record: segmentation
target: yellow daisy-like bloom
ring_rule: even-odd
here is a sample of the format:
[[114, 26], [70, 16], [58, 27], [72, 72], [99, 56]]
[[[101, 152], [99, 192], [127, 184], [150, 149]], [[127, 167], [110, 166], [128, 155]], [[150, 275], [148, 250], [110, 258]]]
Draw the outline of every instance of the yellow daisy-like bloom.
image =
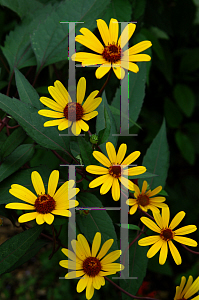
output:
[[179, 212], [173, 219], [169, 225], [168, 225], [170, 217], [170, 212], [169, 207], [165, 207], [167, 208], [162, 208], [162, 216], [158, 213], [153, 213], [154, 218], [157, 224], [157, 225], [151, 220], [146, 217], [141, 217], [141, 221], [149, 228], [154, 231], [158, 233], [158, 235], [146, 237], [139, 240], [138, 243], [141, 246], [146, 246], [154, 244], [147, 252], [147, 257], [150, 258], [152, 257], [160, 250], [159, 262], [162, 266], [165, 262], [167, 257], [168, 251], [168, 245], [174, 260], [177, 265], [181, 264], [182, 260], [178, 250], [173, 243], [172, 240], [174, 240], [182, 244], [194, 247], [196, 247], [198, 243], [194, 240], [186, 237], [182, 237], [182, 236], [193, 232], [197, 230], [197, 227], [194, 225], [188, 225], [178, 229], [174, 231], [173, 229], [181, 222], [185, 215], [184, 211]]
[[62, 252], [71, 260], [63, 260], [59, 262], [61, 266], [68, 269], [75, 270], [68, 273], [65, 276], [66, 279], [72, 279], [78, 277], [83, 276], [79, 281], [76, 288], [78, 293], [82, 292], [86, 287], [86, 299], [91, 299], [94, 293], [94, 289], [98, 289], [105, 285], [105, 281], [104, 276], [110, 275], [115, 273], [124, 269], [124, 265], [117, 263], [112, 263], [118, 259], [121, 254], [122, 250], [116, 250], [112, 252], [107, 255], [106, 254], [112, 245], [114, 240], [112, 239], [107, 240], [102, 246], [100, 252], [99, 250], [101, 242], [101, 233], [97, 232], [94, 237], [91, 250], [85, 237], [80, 233], [77, 237], [77, 241], [72, 239], [71, 244], [74, 252], [64, 248], [63, 247]]
[[43, 104], [55, 111], [45, 109], [39, 110], [38, 113], [39, 114], [46, 117], [55, 118], [55, 120], [48, 121], [44, 123], [44, 127], [55, 126], [59, 125], [57, 129], [61, 131], [71, 126], [71, 130], [74, 135], [79, 135], [82, 129], [84, 131], [89, 131], [89, 125], [83, 121], [87, 121], [97, 116], [98, 112], [94, 110], [101, 104], [102, 98], [99, 97], [95, 98], [99, 91], [97, 90], [93, 91], [82, 105], [85, 96], [86, 88], [86, 79], [83, 77], [81, 77], [78, 83], [77, 88], [77, 102], [72, 102], [71, 98], [68, 92], [60, 81], [55, 81], [54, 86], [48, 87], [48, 91], [55, 100], [50, 99], [46, 97], [41, 97], [40, 100]]
[[124, 143], [120, 145], [117, 155], [114, 146], [111, 142], [106, 142], [106, 149], [109, 159], [102, 153], [98, 151], [93, 151], [93, 156], [102, 164], [107, 168], [105, 168], [100, 166], [92, 165], [86, 167], [86, 171], [93, 174], [102, 175], [90, 182], [89, 187], [94, 188], [102, 184], [100, 191], [101, 194], [105, 194], [111, 189], [113, 200], [118, 201], [120, 197], [120, 189], [119, 180], [127, 189], [134, 190], [134, 185], [132, 182], [122, 175], [126, 175], [132, 176], [141, 174], [145, 172], [146, 168], [142, 166], [138, 166], [132, 167], [128, 169], [128, 165], [132, 164], [140, 155], [140, 151], [136, 151], [127, 156], [125, 160], [123, 160], [127, 150], [127, 145]]
[[135, 191], [134, 195], [135, 199], [133, 198], [128, 199], [126, 202], [127, 205], [132, 206], [130, 210], [130, 213], [131, 215], [135, 213], [138, 207], [139, 206], [143, 211], [147, 212], [148, 208], [149, 209], [154, 212], [159, 212], [159, 211], [158, 207], [163, 208], [163, 207], [167, 207], [167, 205], [163, 203], [166, 199], [165, 197], [159, 197], [161, 196], [156, 197], [152, 197], [157, 194], [162, 190], [162, 186], [159, 186], [153, 190], [154, 191], [148, 190], [146, 193], [147, 187], [147, 183], [148, 182], [144, 181], [142, 186], [142, 190], [141, 193], [139, 188], [135, 183], [134, 187]]
[[150, 61], [151, 57], [146, 54], [137, 54], [152, 46], [152, 43], [149, 41], [143, 41], [124, 51], [122, 49], [128, 42], [135, 31], [136, 25], [131, 23], [126, 26], [123, 31], [119, 39], [118, 38], [119, 29], [119, 25], [117, 20], [112, 18], [109, 24], [109, 29], [104, 20], [98, 19], [97, 24], [98, 29], [105, 46], [103, 46], [96, 36], [92, 32], [86, 28], [81, 28], [80, 31], [83, 35], [77, 35], [75, 39], [76, 41], [99, 54], [88, 53], [84, 52], [79, 52], [72, 55], [71, 59], [74, 61], [82, 62], [82, 66], [86, 66], [98, 64], [102, 65], [97, 69], [95, 74], [98, 79], [102, 78], [112, 67], [114, 72], [118, 79], [123, 79], [125, 75], [124, 68], [133, 72], [137, 73], [139, 70], [138, 65], [132, 62]]
[[[191, 276], [190, 275], [188, 279], [185, 287], [186, 279], [184, 276], [182, 276], [180, 286], [177, 286], [176, 289], [176, 293], [174, 299], [175, 300], [186, 300], [193, 296], [195, 293], [199, 292], [199, 276], [193, 283], [193, 277]], [[199, 300], [199, 295], [193, 298], [191, 299], [193, 300]]]
[[31, 173], [31, 178], [34, 189], [35, 189], [36, 195], [29, 190], [23, 186], [16, 184], [11, 185], [10, 194], [26, 202], [27, 203], [8, 203], [5, 207], [10, 209], [29, 210], [33, 210], [35, 212], [27, 213], [19, 217], [18, 222], [21, 223], [30, 221], [36, 219], [37, 224], [40, 225], [45, 222], [49, 225], [53, 223], [54, 219], [54, 215], [59, 215], [67, 217], [71, 216], [70, 208], [76, 207], [79, 203], [78, 201], [71, 199], [79, 192], [79, 188], [73, 188], [75, 181], [71, 180], [66, 182], [56, 191], [58, 183], [59, 177], [59, 170], [55, 170], [51, 172], [48, 183], [48, 190], [46, 194], [43, 181], [40, 175], [36, 170]]

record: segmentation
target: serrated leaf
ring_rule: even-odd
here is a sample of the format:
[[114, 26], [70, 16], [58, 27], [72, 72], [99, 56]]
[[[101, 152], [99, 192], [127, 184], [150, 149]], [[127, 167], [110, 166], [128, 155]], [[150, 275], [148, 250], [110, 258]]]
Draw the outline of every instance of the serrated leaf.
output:
[[[145, 276], [147, 267], [148, 261], [147, 255], [148, 247], [144, 247], [137, 245], [138, 241], [137, 241], [130, 247], [129, 252], [129, 276], [131, 277], [135, 277], [135, 279], [120, 280], [120, 286], [125, 290], [131, 294], [135, 296]], [[134, 232], [133, 231], [129, 231], [129, 242], [130, 242], [134, 240], [136, 236]], [[129, 296], [123, 293], [122, 294], [122, 300], [129, 300]]]
[[[132, 124], [133, 125], [137, 125], [139, 128], [139, 125], [135, 123], [137, 120], [139, 116], [144, 99], [145, 95], [146, 75], [146, 68], [145, 63], [140, 64], [138, 63], [139, 68], [139, 72], [137, 73], [129, 72], [129, 120]], [[117, 111], [121, 112], [120, 105], [120, 88], [118, 88], [116, 92], [116, 94], [111, 104], [111, 108], [112, 112], [116, 107]], [[119, 130], [120, 126], [120, 112], [119, 115], [114, 114], [114, 116], [117, 126], [117, 130]], [[130, 128], [130, 123], [129, 126]]]
[[89, 165], [95, 165], [97, 164], [95, 159], [92, 154], [93, 153], [93, 149], [91, 143], [86, 141], [83, 137], [79, 136], [78, 139], [78, 143], [81, 155], [82, 161], [83, 159], [84, 167], [85, 167]]
[[28, 161], [30, 160], [34, 153], [34, 146], [31, 144], [23, 144], [18, 147], [7, 157], [5, 159], [2, 163], [0, 167], [0, 182], [12, 174], [16, 171]]
[[39, 100], [40, 97], [39, 96], [35, 89], [34, 89], [25, 77], [18, 69], [15, 69], [15, 73], [17, 89], [19, 94], [20, 100], [25, 103], [30, 104], [38, 109], [44, 108], [41, 102]]
[[111, 127], [110, 120], [106, 107], [104, 107], [104, 111], [105, 123], [105, 128], [99, 131], [98, 136], [98, 145], [100, 145], [106, 142], [107, 142], [108, 138], [110, 134]]
[[[89, 210], [89, 213], [86, 218], [82, 217], [81, 215], [77, 215], [77, 219], [76, 220], [78, 225], [82, 232], [91, 244], [93, 239], [96, 232], [101, 232], [102, 236], [102, 243], [109, 239], [114, 239], [114, 243], [109, 251], [118, 250], [116, 233], [114, 228], [113, 223], [107, 212], [104, 210], [98, 211], [100, 210]], [[90, 193], [83, 193], [78, 196], [79, 206], [84, 208], [89, 207], [103, 207], [103, 205], [99, 199], [94, 195]]]
[[43, 6], [39, 1], [33, 0], [29, 1], [25, 0], [14, 0], [16, 1], [10, 0], [0, 0], [0, 5], [8, 7], [10, 9], [15, 12], [22, 18], [26, 15], [29, 10], [33, 11], [37, 9], [41, 9]]
[[51, 127], [45, 128], [43, 125], [47, 118], [39, 115], [37, 109], [26, 104], [18, 100], [10, 98], [0, 93], [0, 108], [4, 111], [10, 115], [20, 124], [30, 137], [43, 147], [54, 150], [60, 150], [67, 153], [67, 145], [69, 145], [69, 141], [70, 137], [66, 136], [60, 137], [58, 131], [56, 127]]
[[178, 147], [179, 148], [182, 155], [186, 160], [189, 164], [193, 165], [195, 161], [195, 150], [193, 145], [191, 141], [187, 135], [178, 130], [175, 135], [175, 139]]
[[174, 97], [178, 105], [184, 114], [188, 117], [190, 117], [192, 114], [194, 110], [195, 104], [195, 96], [193, 92], [187, 85], [177, 84], [174, 88]]
[[150, 146], [147, 150], [146, 155], [144, 156], [142, 165], [146, 167], [148, 172], [152, 173], [153, 174], [157, 174], [158, 176], [154, 178], [152, 178], [149, 184], [151, 188], [152, 189], [158, 187], [156, 186], [160, 186], [164, 187], [166, 181], [169, 164], [169, 151], [166, 134], [166, 129], [165, 120], [164, 120], [160, 129]]
[[13, 265], [17, 263], [17, 262], [27, 251], [38, 237], [44, 228], [45, 225], [40, 225], [34, 227], [14, 236], [2, 244], [1, 243], [0, 250], [0, 275], [7, 272]]
[[[105, 128], [106, 124], [104, 113], [105, 109], [106, 108], [110, 121], [111, 126], [110, 133], [109, 138], [108, 136], [107, 142], [111, 142], [116, 148], [118, 138], [119, 137], [114, 134], [117, 134], [116, 124], [112, 113], [109, 107], [106, 97], [105, 92], [103, 92], [102, 97], [102, 102], [98, 108], [98, 114], [96, 124], [96, 131], [98, 135], [99, 131]], [[100, 145], [101, 150], [104, 152], [106, 151], [105, 143], [104, 143]]]
[[6, 140], [3, 144], [0, 151], [2, 159], [3, 158], [7, 156], [12, 152], [23, 142], [27, 135], [26, 134], [22, 127], [18, 127], [20, 128], [15, 129]]

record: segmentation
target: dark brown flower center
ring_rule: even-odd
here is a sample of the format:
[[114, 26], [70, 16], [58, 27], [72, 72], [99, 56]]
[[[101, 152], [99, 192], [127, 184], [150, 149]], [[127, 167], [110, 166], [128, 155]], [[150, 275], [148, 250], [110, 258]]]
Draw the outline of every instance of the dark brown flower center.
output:
[[46, 214], [51, 212], [55, 209], [56, 203], [54, 199], [49, 195], [48, 194], [44, 194], [42, 195], [38, 195], [38, 197], [35, 202], [34, 206], [37, 212], [42, 214]]
[[114, 63], [120, 60], [122, 55], [122, 51], [120, 46], [119, 46], [113, 42], [113, 43], [105, 47], [103, 52], [102, 54], [103, 58], [109, 62]]
[[173, 239], [174, 235], [173, 231], [169, 228], [165, 228], [167, 229], [162, 229], [160, 235], [160, 236], [163, 240], [168, 241], [172, 239]]
[[144, 194], [145, 195], [140, 194], [137, 199], [138, 204], [142, 206], [147, 206], [149, 203], [149, 197], [148, 196]]
[[95, 257], [89, 257], [85, 259], [83, 263], [83, 269], [85, 273], [89, 276], [94, 277], [101, 271], [101, 264], [99, 260]]
[[83, 108], [81, 104], [72, 102], [70, 103], [68, 103], [64, 109], [64, 115], [66, 119], [71, 121], [74, 122], [82, 119], [83, 115]]
[[109, 174], [115, 178], [117, 178], [121, 177], [121, 166], [119, 165], [114, 165], [110, 167], [109, 168]]

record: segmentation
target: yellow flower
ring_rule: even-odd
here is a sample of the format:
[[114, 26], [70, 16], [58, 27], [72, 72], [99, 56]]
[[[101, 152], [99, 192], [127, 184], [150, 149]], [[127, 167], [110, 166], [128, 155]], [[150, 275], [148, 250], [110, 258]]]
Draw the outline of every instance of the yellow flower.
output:
[[174, 231], [173, 229], [181, 222], [185, 215], [185, 212], [183, 211], [180, 212], [174, 217], [169, 226], [168, 225], [170, 217], [170, 212], [168, 207], [166, 208], [162, 208], [162, 216], [158, 213], [153, 213], [154, 218], [157, 224], [157, 225], [151, 220], [145, 217], [141, 217], [141, 221], [149, 228], [154, 231], [158, 233], [158, 235], [146, 237], [139, 240], [138, 243], [141, 246], [146, 246], [154, 244], [147, 252], [147, 257], [150, 258], [152, 257], [160, 250], [159, 262], [162, 266], [165, 262], [167, 257], [168, 250], [168, 245], [172, 255], [175, 262], [178, 266], [182, 262], [181, 257], [177, 249], [171, 240], [174, 240], [182, 244], [190, 246], [195, 247], [197, 246], [197, 242], [192, 239], [186, 237], [182, 237], [182, 236], [193, 232], [197, 230], [197, 227], [194, 225], [188, 225], [178, 229]]
[[83, 276], [79, 281], [76, 288], [78, 293], [82, 292], [86, 287], [86, 299], [91, 299], [94, 293], [94, 289], [98, 289], [105, 285], [105, 281], [104, 276], [110, 275], [115, 273], [124, 269], [124, 265], [117, 263], [113, 263], [113, 261], [117, 260], [121, 254], [121, 250], [116, 250], [112, 252], [107, 255], [106, 254], [112, 245], [114, 240], [112, 239], [107, 240], [102, 246], [100, 252], [99, 250], [101, 242], [101, 233], [97, 232], [94, 237], [91, 251], [87, 240], [81, 233], [77, 237], [77, 241], [72, 239], [71, 244], [74, 252], [64, 248], [63, 247], [62, 252], [71, 260], [63, 260], [59, 262], [61, 266], [68, 269], [75, 270], [70, 272], [65, 275], [65, 278], [70, 279], [78, 277]]
[[140, 156], [140, 152], [136, 151], [127, 156], [126, 160], [123, 160], [127, 150], [127, 145], [123, 143], [120, 146], [117, 155], [114, 147], [111, 142], [106, 142], [106, 149], [109, 159], [102, 153], [98, 151], [93, 151], [93, 156], [102, 164], [107, 168], [105, 168], [100, 166], [92, 165], [86, 167], [86, 171], [93, 174], [103, 175], [97, 178], [90, 182], [89, 187], [94, 188], [102, 184], [100, 191], [101, 194], [105, 194], [111, 189], [113, 200], [118, 201], [120, 197], [120, 188], [119, 181], [127, 188], [134, 191], [134, 185], [132, 182], [122, 175], [126, 175], [132, 176], [141, 174], [145, 172], [146, 168], [142, 166], [138, 166], [127, 169], [129, 165], [133, 162]]
[[48, 192], [46, 193], [43, 181], [40, 175], [36, 170], [31, 173], [31, 178], [36, 194], [36, 195], [26, 188], [18, 184], [11, 185], [10, 194], [28, 203], [15, 203], [15, 202], [7, 204], [5, 207], [10, 209], [29, 210], [33, 210], [35, 212], [27, 213], [19, 217], [18, 222], [21, 223], [30, 221], [36, 219], [37, 224], [41, 225], [45, 222], [50, 225], [54, 220], [54, 215], [59, 215], [67, 217], [71, 217], [71, 212], [69, 211], [69, 207], [72, 208], [78, 205], [79, 203], [78, 201], [71, 199], [79, 192], [79, 188], [73, 188], [75, 182], [72, 180], [66, 182], [56, 191], [57, 186], [59, 178], [59, 170], [55, 170], [51, 172], [48, 183]]
[[[180, 286], [177, 286], [176, 289], [176, 293], [174, 299], [175, 300], [186, 300], [191, 297], [196, 293], [199, 292], [199, 276], [193, 283], [193, 277], [191, 276], [189, 276], [186, 286], [185, 287], [186, 278], [183, 276], [182, 275]], [[199, 295], [193, 298], [191, 299], [193, 300], [199, 300]], [[183, 289], [184, 287], [184, 291]]]
[[[130, 213], [131, 215], [135, 213], [138, 207], [139, 206], [143, 211], [147, 212], [148, 208], [149, 209], [154, 212], [159, 212], [159, 209], [156, 207], [164, 208], [162, 207], [167, 207], [167, 205], [163, 203], [166, 199], [165, 197], [154, 197], [153, 196], [159, 193], [162, 189], [162, 188], [163, 187], [159, 186], [152, 191], [150, 190], [146, 192], [147, 188], [147, 183], [145, 180], [143, 183], [142, 189], [141, 193], [139, 188], [135, 183], [134, 187], [135, 191], [134, 195], [135, 199], [131, 198], [126, 201], [127, 205], [132, 206], [130, 210]], [[153, 197], [153, 198], [149, 198], [152, 197]]]
[[122, 49], [128, 42], [135, 31], [136, 25], [131, 23], [126, 26], [123, 31], [119, 39], [118, 38], [119, 26], [117, 20], [112, 18], [109, 24], [109, 29], [104, 20], [98, 19], [97, 24], [98, 29], [105, 46], [103, 46], [96, 36], [92, 32], [86, 28], [81, 28], [80, 31], [83, 35], [77, 35], [75, 39], [76, 41], [99, 54], [97, 54], [82, 52], [74, 53], [71, 58], [74, 61], [82, 62], [82, 66], [86, 66], [93, 65], [97, 64], [102, 66], [97, 69], [95, 74], [98, 79], [102, 78], [112, 67], [114, 72], [118, 79], [123, 79], [125, 75], [124, 68], [133, 72], [137, 73], [139, 70], [138, 65], [132, 62], [150, 61], [151, 57], [146, 54], [137, 54], [143, 51], [152, 46], [152, 43], [149, 41], [143, 41], [124, 51]]
[[46, 117], [55, 118], [55, 120], [48, 121], [44, 123], [44, 127], [55, 126], [59, 125], [57, 129], [61, 131], [71, 126], [71, 130], [74, 135], [80, 135], [81, 130], [86, 131], [90, 130], [88, 124], [83, 121], [87, 121], [98, 115], [98, 112], [94, 110], [101, 104], [102, 98], [99, 97], [95, 98], [99, 91], [97, 90], [93, 91], [82, 105], [85, 96], [86, 88], [86, 79], [83, 77], [81, 77], [78, 83], [77, 88], [77, 102], [72, 102], [71, 98], [69, 94], [63, 85], [59, 80], [55, 81], [54, 86], [48, 87], [48, 91], [55, 100], [50, 99], [46, 97], [41, 97], [40, 100], [43, 104], [55, 111], [45, 109], [39, 110], [37, 113]]

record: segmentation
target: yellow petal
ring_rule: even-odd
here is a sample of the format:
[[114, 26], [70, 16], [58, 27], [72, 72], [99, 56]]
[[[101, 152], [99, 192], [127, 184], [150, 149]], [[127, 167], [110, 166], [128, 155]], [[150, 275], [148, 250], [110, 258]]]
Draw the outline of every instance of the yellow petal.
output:
[[109, 25], [110, 42], [112, 44], [115, 43], [113, 44], [117, 44], [118, 36], [119, 28], [118, 21], [115, 19], [111, 18]]
[[36, 217], [36, 221], [38, 225], [40, 225], [44, 223], [44, 215], [39, 213], [38, 213]]
[[110, 43], [110, 36], [108, 27], [105, 21], [101, 19], [98, 19], [97, 22], [97, 26], [103, 41], [106, 46]]
[[174, 237], [173, 239], [178, 242], [182, 244], [187, 245], [192, 247], [196, 247], [197, 246], [197, 242], [194, 240], [190, 238], [179, 236], [174, 236]]
[[54, 220], [54, 216], [50, 213], [46, 214], [45, 213], [43, 217], [45, 222], [50, 225], [52, 224]]
[[111, 247], [114, 241], [113, 239], [110, 239], [108, 240], [103, 244], [99, 253], [97, 256], [97, 260], [98, 258], [99, 260], [103, 257], [104, 257]]
[[94, 165], [90, 165], [86, 167], [86, 171], [90, 173], [100, 175], [104, 174], [108, 174], [109, 173], [107, 168], [106, 168], [99, 166]]
[[143, 223], [149, 228], [154, 231], [158, 233], [160, 233], [161, 230], [160, 229], [153, 221], [146, 217], [141, 217], [140, 219], [142, 222]]
[[77, 240], [81, 243], [83, 250], [84, 254], [85, 252], [86, 257], [90, 257], [91, 255], [90, 247], [86, 238], [81, 234], [80, 233], [77, 237]]
[[92, 257], [96, 257], [97, 254], [99, 250], [101, 242], [101, 233], [99, 232], [97, 232], [94, 237], [92, 245], [91, 255]]
[[94, 99], [91, 98], [87, 99], [83, 105], [82, 107], [83, 107], [84, 114], [85, 114], [89, 113], [93, 111], [99, 106], [102, 101], [102, 98], [99, 97]]
[[77, 85], [77, 103], [82, 104], [83, 101], [85, 96], [86, 88], [86, 79], [83, 77], [81, 77]]
[[46, 97], [40, 97], [40, 102], [42, 103], [53, 110], [60, 112], [63, 112], [64, 108], [64, 107], [52, 100]]
[[130, 39], [134, 32], [136, 27], [136, 25], [132, 23], [131, 23], [127, 25], [122, 32], [120, 37], [118, 41], [118, 45], [121, 46], [122, 49]]
[[30, 212], [32, 213], [27, 213], [23, 215], [18, 218], [18, 222], [21, 223], [31, 221], [37, 217], [38, 213], [36, 212]]
[[37, 199], [37, 195], [36, 197], [31, 191], [24, 187], [20, 185], [16, 184], [12, 184], [11, 186], [11, 190], [10, 188], [9, 193], [18, 198], [28, 203], [33, 204], [34, 204], [36, 199]]
[[154, 256], [160, 249], [162, 247], [163, 243], [167, 243], [161, 239], [160, 239], [148, 250], [147, 255], [147, 257], [150, 258]]
[[68, 269], [73, 270], [82, 270], [83, 268], [83, 264], [81, 263], [75, 262], [71, 260], [63, 260], [59, 262], [60, 266], [61, 266]]
[[109, 175], [111, 174], [105, 174], [107, 175], [103, 175], [95, 179], [89, 183], [89, 187], [92, 188], [94, 188], [102, 184], [107, 181], [108, 178], [113, 176]]
[[102, 185], [100, 189], [100, 194], [106, 194], [110, 189], [113, 183], [113, 177], [109, 175], [108, 174], [107, 179]]
[[[184, 299], [187, 299], [191, 297], [193, 295], [199, 291], [199, 277], [196, 278], [196, 279], [189, 288], [188, 291], [187, 290], [184, 296], [185, 297], [187, 297]], [[198, 300], [199, 297], [197, 296], [192, 299], [193, 300]]]
[[46, 117], [57, 118], [62, 118], [64, 117], [64, 113], [49, 110], [45, 109], [41, 109], [43, 110], [39, 110], [38, 113], [39, 114]]
[[18, 203], [12, 202], [14, 203], [10, 203], [5, 206], [5, 208], [12, 209], [27, 210], [35, 210], [35, 207], [32, 205], [27, 204], [23, 203]]
[[121, 254], [121, 250], [117, 250], [113, 251], [104, 257], [101, 261], [102, 266], [104, 267], [104, 265], [109, 264], [115, 261], [119, 258]]
[[78, 124], [83, 131], [87, 132], [89, 129], [89, 127], [87, 123], [82, 120], [77, 121], [78, 123]]
[[81, 259], [80, 261], [76, 256], [75, 253], [68, 249], [64, 248], [62, 248], [61, 251], [70, 259], [75, 262], [80, 263], [81, 263]]
[[122, 67], [118, 67], [114, 66], [116, 67], [113, 66], [113, 70], [116, 76], [119, 80], [122, 80], [125, 76], [125, 72], [123, 68]]
[[109, 159], [110, 160], [112, 164], [116, 164], [116, 153], [114, 145], [110, 142], [107, 142], [106, 145], [106, 149]]
[[31, 178], [32, 182], [33, 185], [37, 195], [45, 194], [45, 188], [43, 182], [43, 181], [40, 175], [37, 171], [33, 171], [31, 174]]
[[86, 121], [87, 121], [97, 116], [98, 114], [98, 112], [97, 111], [93, 111], [89, 113], [88, 113], [84, 115], [83, 115], [82, 119]]
[[166, 228], [168, 227], [169, 220], [170, 218], [170, 212], [169, 207], [165, 207], [167, 208], [163, 208], [162, 211], [162, 217], [163, 227]]
[[180, 256], [179, 252], [175, 246], [172, 241], [168, 241], [169, 247], [174, 260], [177, 265], [180, 265], [182, 262], [181, 256]]
[[118, 201], [120, 198], [120, 186], [117, 178], [114, 178], [113, 181], [112, 188], [111, 192], [112, 190], [112, 196], [114, 201]]
[[77, 122], [73, 122], [71, 130], [73, 134], [77, 136], [78, 135], [81, 133], [81, 127], [79, 125], [78, 120]]
[[93, 154], [93, 155], [95, 158], [97, 160], [102, 164], [107, 167], [109, 168], [111, 165], [111, 163], [109, 159], [102, 153], [98, 151], [94, 151]]
[[63, 124], [66, 119], [64, 117], [63, 119], [51, 120], [44, 123], [44, 127], [48, 127], [60, 125], [62, 122]]
[[73, 240], [72, 239], [71, 243], [73, 250], [76, 254], [79, 259], [81, 260], [85, 260], [86, 258], [86, 254], [83, 247], [82, 246], [82, 245], [79, 241]]
[[126, 202], [127, 205], [131, 206], [136, 204], [137, 202], [137, 200], [132, 198], [129, 198]]
[[137, 211], [138, 205], [139, 204], [136, 204], [132, 206], [129, 212], [130, 214], [131, 215], [132, 215]]
[[110, 71], [111, 67], [111, 62], [110, 64], [107, 60], [106, 66], [102, 65], [103, 66], [98, 67], [95, 73], [96, 78], [99, 79], [100, 79], [106, 74]]
[[139, 188], [135, 183], [134, 186], [134, 191], [135, 189], [134, 197], [136, 197], [137, 198], [141, 193]]
[[118, 150], [116, 158], [116, 164], [121, 164], [121, 163], [125, 156], [127, 149], [127, 145], [123, 143], [124, 144], [121, 144]]
[[97, 276], [93, 277], [93, 285], [94, 289], [95, 289], [99, 290], [101, 287], [101, 277], [99, 275], [95, 275]]
[[92, 281], [93, 283], [93, 277], [89, 277], [88, 282], [86, 289], [86, 299], [90, 300], [93, 296], [94, 292], [94, 289]]
[[74, 180], [71, 180], [67, 181], [63, 184], [60, 187], [56, 192], [54, 196], [54, 199], [57, 201], [63, 197], [63, 195], [72, 189], [75, 183], [75, 181]]
[[142, 174], [146, 172], [146, 168], [143, 166], [134, 166], [136, 167], [128, 168], [130, 169], [124, 171], [124, 175], [134, 176]]
[[126, 51], [128, 51], [129, 55], [133, 55], [141, 52], [147, 49], [152, 46], [152, 43], [151, 42], [146, 40], [147, 41], [143, 41], [135, 45], [130, 48], [124, 52], [124, 56], [126, 53]]
[[77, 35], [75, 39], [76, 42], [78, 42], [83, 45], [97, 53], [102, 54], [102, 53], [104, 49], [103, 45], [101, 43], [98, 39], [89, 29], [85, 28], [81, 28], [80, 31], [83, 35]]
[[121, 58], [124, 60], [126, 59], [124, 58], [129, 59], [127, 60], [131, 62], [135, 62], [150, 61], [151, 59], [151, 57], [149, 55], [145, 54], [135, 54], [137, 55], [132, 55], [124, 57]]
[[66, 274], [65, 277], [67, 279], [73, 279], [77, 277], [83, 276], [85, 273], [84, 271], [80, 270], [78, 271], [72, 271]]
[[72, 122], [72, 121], [65, 119], [64, 120], [64, 121], [59, 124], [58, 129], [59, 130], [61, 131], [66, 129], [67, 128], [71, 126]]
[[148, 184], [147, 185], [147, 181], [144, 180], [142, 187], [142, 194], [144, 194], [146, 192]]
[[121, 67], [126, 69], [132, 72], [137, 73], [139, 70], [139, 68], [136, 64], [129, 61], [128, 62], [123, 60], [121, 62]]
[[168, 247], [167, 242], [164, 242], [162, 245], [160, 252], [159, 261], [160, 265], [162, 265], [166, 262], [168, 251]]
[[162, 190], [162, 186], [159, 186], [157, 187], [153, 190], [152, 191], [148, 191], [147, 194], [150, 198], [151, 197], [157, 194]]
[[48, 196], [49, 194], [52, 198], [54, 195], [58, 184], [59, 176], [59, 171], [57, 170], [55, 170], [51, 172], [48, 183]]
[[197, 230], [197, 227], [194, 225], [188, 225], [183, 227], [182, 227], [174, 231], [175, 235], [185, 235], [193, 232]]
[[182, 211], [178, 213], [173, 219], [170, 224], [169, 228], [173, 229], [178, 226], [178, 225], [182, 220], [185, 216], [185, 212], [183, 211]]
[[[61, 105], [65, 107], [68, 102], [72, 102], [71, 98], [68, 92], [62, 83], [58, 80], [56, 80], [54, 84], [56, 91], [57, 92], [56, 95], [58, 95], [57, 102], [61, 104]], [[51, 95], [53, 96], [52, 93]], [[56, 100], [55, 97], [54, 99]]]
[[71, 212], [70, 211], [65, 209], [66, 210], [59, 209], [55, 209], [57, 210], [54, 210], [51, 212], [55, 215], [59, 215], [67, 217], [71, 217]]
[[123, 176], [122, 175], [119, 179], [122, 185], [126, 187], [128, 189], [132, 191], [134, 191], [134, 185], [135, 187], [134, 183]]
[[153, 235], [155, 236], [151, 236], [143, 238], [138, 241], [138, 245], [143, 246], [147, 246], [153, 244], [154, 244], [160, 240], [160, 236], [158, 235]]
[[77, 292], [80, 293], [85, 289], [88, 283], [89, 277], [89, 276], [85, 274], [79, 281], [76, 288]]
[[128, 155], [124, 161], [122, 163], [123, 166], [127, 166], [129, 165], [137, 159], [140, 155], [141, 154], [140, 151], [135, 151], [133, 152], [129, 155]]

